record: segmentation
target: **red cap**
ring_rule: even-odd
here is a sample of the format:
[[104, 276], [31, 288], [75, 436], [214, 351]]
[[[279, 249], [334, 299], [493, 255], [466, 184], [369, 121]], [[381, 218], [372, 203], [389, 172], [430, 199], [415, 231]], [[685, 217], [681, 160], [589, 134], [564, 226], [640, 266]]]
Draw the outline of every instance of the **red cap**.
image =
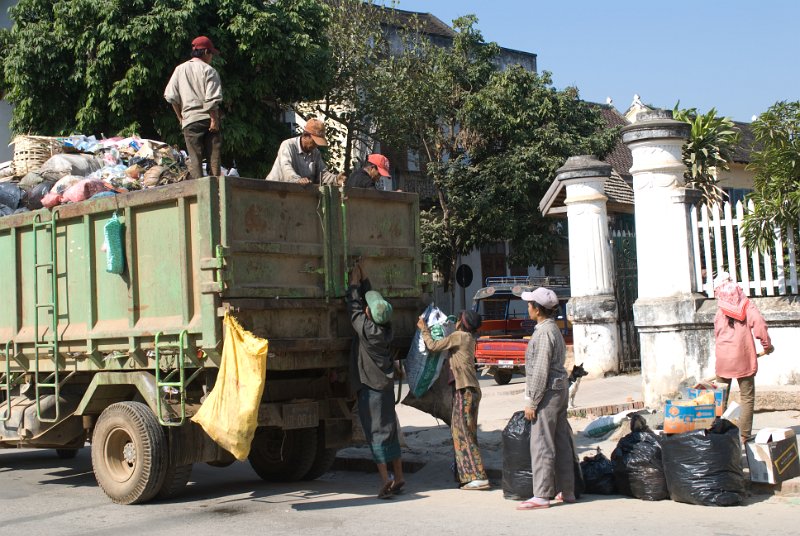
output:
[[199, 50], [203, 49], [207, 50], [216, 55], [220, 53], [215, 47], [211, 39], [205, 36], [197, 36], [192, 42], [192, 50]]
[[368, 156], [368, 161], [376, 166], [381, 176], [387, 177], [391, 175], [389, 171], [390, 164], [388, 159], [384, 156], [378, 153], [374, 153]]

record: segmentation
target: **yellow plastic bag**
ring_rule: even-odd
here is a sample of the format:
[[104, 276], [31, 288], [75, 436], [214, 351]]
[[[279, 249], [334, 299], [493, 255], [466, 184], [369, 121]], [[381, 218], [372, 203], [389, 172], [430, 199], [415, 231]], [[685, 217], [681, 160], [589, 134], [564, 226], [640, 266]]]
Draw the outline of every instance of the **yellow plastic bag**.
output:
[[215, 386], [192, 420], [200, 425], [211, 438], [241, 461], [247, 458], [257, 425], [258, 411], [264, 387], [268, 346], [268, 340], [258, 338], [242, 328], [234, 318], [226, 313], [224, 320], [225, 334], [221, 365]]

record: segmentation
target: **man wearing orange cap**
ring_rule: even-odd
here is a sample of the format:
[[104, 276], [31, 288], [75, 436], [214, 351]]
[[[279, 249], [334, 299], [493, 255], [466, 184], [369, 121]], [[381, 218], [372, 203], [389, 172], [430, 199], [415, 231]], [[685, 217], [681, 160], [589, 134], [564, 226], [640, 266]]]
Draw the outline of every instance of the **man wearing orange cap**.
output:
[[164, 98], [171, 103], [182, 129], [190, 160], [188, 165], [191, 176], [196, 179], [202, 177], [202, 163], [204, 156], [208, 161], [208, 175], [220, 176], [221, 143], [219, 106], [222, 101], [221, 81], [218, 73], [210, 64], [213, 56], [219, 54], [209, 37], [199, 36], [192, 41], [191, 59], [176, 67], [165, 90]]
[[313, 118], [308, 120], [301, 135], [285, 140], [281, 144], [271, 171], [267, 176], [266, 180], [298, 183], [303, 185], [312, 184], [330, 184], [341, 185], [345, 178], [344, 174], [337, 175], [329, 171], [323, 159], [318, 147], [327, 145], [324, 122]]
[[390, 177], [389, 166], [390, 168], [389, 160], [384, 156], [378, 153], [374, 153], [369, 156], [361, 169], [353, 171], [347, 180], [345, 186], [348, 188], [377, 188], [377, 183], [381, 177]]

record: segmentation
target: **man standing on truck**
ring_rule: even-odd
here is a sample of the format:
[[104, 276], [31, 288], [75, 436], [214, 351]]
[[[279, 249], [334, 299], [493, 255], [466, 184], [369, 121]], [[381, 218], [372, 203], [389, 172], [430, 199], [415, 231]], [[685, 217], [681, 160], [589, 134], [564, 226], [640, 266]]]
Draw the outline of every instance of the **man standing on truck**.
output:
[[181, 125], [190, 161], [188, 165], [191, 177], [197, 179], [203, 176], [202, 169], [203, 158], [208, 159], [208, 171], [211, 176], [221, 175], [221, 142], [219, 106], [222, 101], [221, 81], [218, 72], [210, 65], [213, 57], [219, 53], [210, 38], [200, 35], [192, 41], [191, 59], [179, 65], [174, 71], [165, 90], [164, 97], [172, 106]]
[[303, 185], [314, 184], [330, 184], [339, 185], [343, 184], [345, 177], [344, 173], [337, 175], [329, 171], [323, 159], [318, 147], [327, 145], [324, 123], [318, 119], [314, 118], [308, 120], [301, 135], [282, 141], [272, 168], [266, 179], [271, 181], [292, 182]]
[[347, 179], [345, 186], [348, 188], [366, 188], [373, 189], [377, 188], [377, 183], [381, 177], [390, 177], [389, 166], [390, 168], [389, 160], [384, 156], [378, 153], [374, 153], [369, 156], [364, 164], [360, 169], [353, 171]]
[[[378, 292], [371, 290], [363, 268], [359, 262], [350, 274], [350, 284], [346, 297], [348, 312], [357, 337], [351, 351], [350, 384], [357, 394], [359, 418], [382, 480], [378, 495], [378, 499], [386, 499], [399, 492], [405, 484], [403, 474], [396, 413], [394, 407], [394, 363], [391, 353], [392, 329], [391, 325], [392, 307]], [[390, 477], [388, 471], [388, 463], [392, 464], [394, 476]], [[361, 303], [362, 295], [366, 301], [366, 307]]]

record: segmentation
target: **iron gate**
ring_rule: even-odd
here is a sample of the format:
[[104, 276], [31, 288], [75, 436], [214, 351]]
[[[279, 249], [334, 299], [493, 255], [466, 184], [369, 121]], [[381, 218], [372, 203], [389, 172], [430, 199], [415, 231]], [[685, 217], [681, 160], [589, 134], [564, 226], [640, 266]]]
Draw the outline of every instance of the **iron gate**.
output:
[[626, 372], [641, 370], [641, 363], [638, 331], [634, 324], [633, 305], [638, 295], [638, 272], [636, 252], [636, 238], [634, 232], [616, 231], [612, 233], [612, 246], [614, 261], [615, 297], [617, 302], [618, 312], [618, 329], [620, 345], [619, 364], [619, 372]]

